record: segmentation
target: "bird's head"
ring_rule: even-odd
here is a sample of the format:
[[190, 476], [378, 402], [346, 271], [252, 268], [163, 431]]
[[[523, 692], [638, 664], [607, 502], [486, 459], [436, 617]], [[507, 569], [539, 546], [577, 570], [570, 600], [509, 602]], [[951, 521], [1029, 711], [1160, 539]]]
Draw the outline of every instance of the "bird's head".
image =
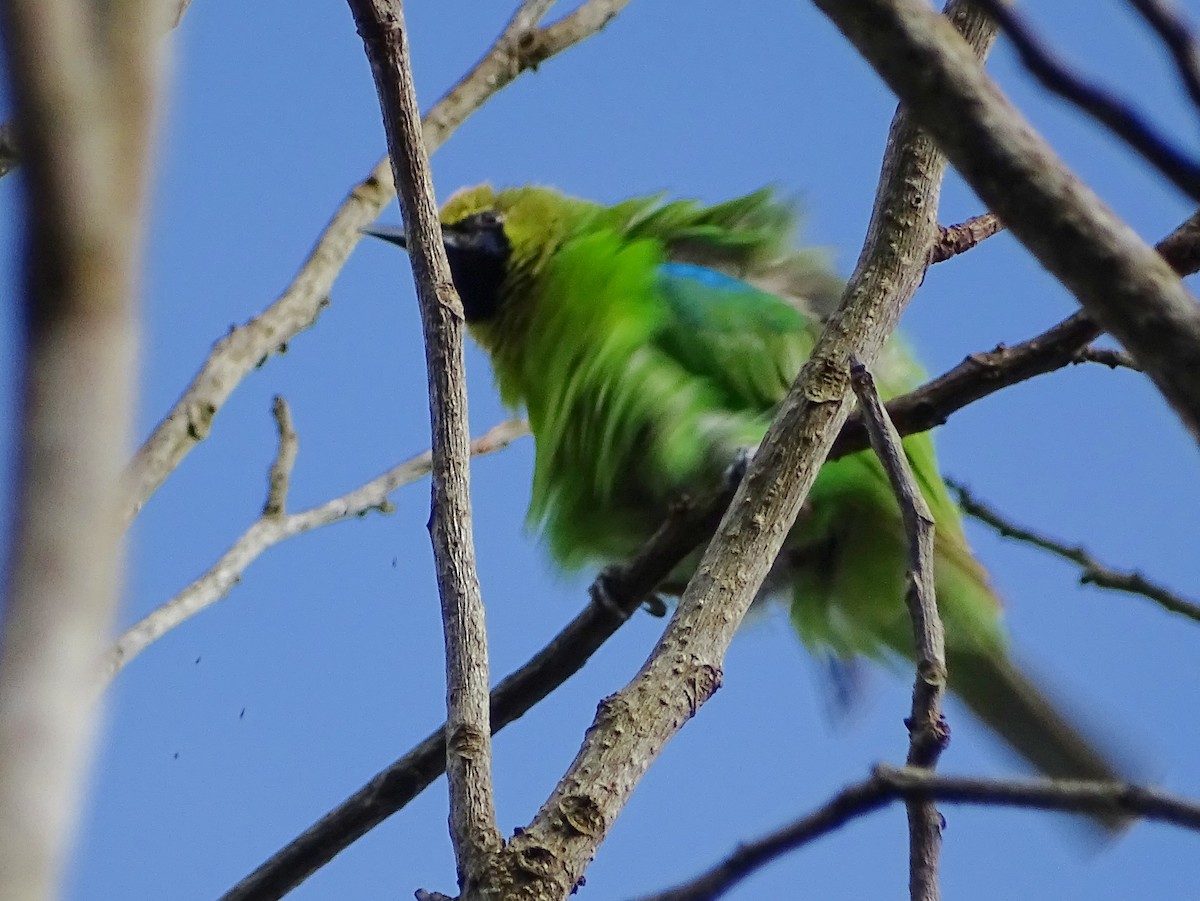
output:
[[[440, 213], [444, 243], [454, 283], [462, 301], [468, 323], [484, 322], [496, 316], [508, 294], [536, 276], [568, 232], [574, 204], [553, 190], [531, 187], [496, 191], [488, 184], [459, 190], [447, 200]], [[405, 248], [408, 243], [403, 229], [371, 228], [363, 231]]]

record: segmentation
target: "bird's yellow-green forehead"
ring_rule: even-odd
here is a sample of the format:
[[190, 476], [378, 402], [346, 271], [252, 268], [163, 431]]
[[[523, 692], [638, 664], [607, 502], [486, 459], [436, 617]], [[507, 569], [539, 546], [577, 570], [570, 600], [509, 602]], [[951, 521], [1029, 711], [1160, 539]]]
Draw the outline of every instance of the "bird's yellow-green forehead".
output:
[[566, 196], [552, 188], [527, 186], [496, 191], [489, 183], [457, 190], [441, 207], [442, 224], [452, 225], [470, 216], [486, 211], [496, 212], [508, 222], [542, 223], [543, 227], [551, 228], [581, 209], [590, 205]]
[[535, 260], [544, 259], [596, 209], [592, 204], [568, 197], [553, 189], [539, 186], [525, 186], [497, 191], [489, 183], [459, 190], [446, 201], [441, 210], [442, 225], [452, 226], [469, 217], [488, 211], [495, 213], [500, 219], [513, 256], [531, 266]]
[[470, 216], [486, 211], [496, 209], [497, 193], [490, 184], [485, 183], [476, 186], [461, 188], [445, 201], [440, 212], [440, 217], [443, 224], [452, 225]]

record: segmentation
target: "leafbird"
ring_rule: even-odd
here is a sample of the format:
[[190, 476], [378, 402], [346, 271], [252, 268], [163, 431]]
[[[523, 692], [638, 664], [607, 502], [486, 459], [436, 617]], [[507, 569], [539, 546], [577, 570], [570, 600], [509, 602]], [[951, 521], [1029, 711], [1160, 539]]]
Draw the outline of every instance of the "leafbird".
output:
[[[699, 496], [715, 488], [747, 450], [756, 447], [839, 298], [842, 285], [821, 251], [793, 249], [794, 211], [769, 188], [717, 205], [642, 196], [607, 207], [540, 186], [497, 190], [485, 184], [457, 192], [440, 210], [444, 243], [469, 330], [489, 356], [502, 401], [526, 409], [536, 448], [529, 519], [564, 569], [621, 561], [639, 550], [681, 496]], [[882, 466], [869, 449], [824, 464], [763, 590], [786, 603], [796, 631], [808, 648], [837, 660], [905, 661], [915, 654], [905, 599], [907, 556], [900, 510]], [[924, 433], [908, 436], [902, 444], [936, 521], [935, 584], [946, 636], [949, 688], [996, 734], [1041, 772], [1054, 777], [1117, 779], [1117, 769], [1009, 658], [997, 594], [964, 537], [959, 512], [938, 470], [932, 437]], [[875, 379], [884, 398], [916, 388], [924, 375], [901, 338], [890, 339], [875, 366]], [[373, 234], [404, 246], [403, 230], [371, 230]]]

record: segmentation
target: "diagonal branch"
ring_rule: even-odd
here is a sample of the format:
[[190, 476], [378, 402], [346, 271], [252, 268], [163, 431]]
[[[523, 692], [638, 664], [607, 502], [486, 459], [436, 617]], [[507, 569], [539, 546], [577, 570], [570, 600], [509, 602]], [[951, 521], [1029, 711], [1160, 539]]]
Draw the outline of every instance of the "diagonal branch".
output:
[[836, 0], [815, 0], [816, 4], [836, 23], [937, 140], [967, 182], [1050, 272], [1072, 291], [1086, 312], [1130, 351], [1192, 433], [1200, 441], [1200, 307], [1174, 271], [1064, 165], [990, 80], [965, 42], [920, 0], [863, 0], [852, 9]]
[[1200, 803], [1134, 784], [1045, 779], [1011, 780], [942, 776], [917, 767], [896, 768], [879, 765], [868, 779], [845, 787], [817, 810], [770, 834], [739, 846], [732, 854], [700, 876], [667, 891], [643, 897], [639, 901], [714, 901], [740, 882], [777, 859], [839, 829], [854, 820], [899, 800], [939, 800], [949, 803], [1095, 814], [1125, 814], [1200, 831]]
[[1182, 191], [1200, 202], [1200, 164], [1177, 148], [1132, 107], [1098, 86], [1085, 80], [1056, 58], [1005, 0], [974, 0], [994, 18], [1012, 42], [1024, 65], [1046, 89], [1062, 97], [1095, 119], [1124, 141]]
[[965, 514], [995, 529], [1001, 536], [1030, 544], [1076, 564], [1081, 568], [1080, 583], [1142, 596], [1152, 600], [1168, 611], [1200, 623], [1200, 604], [1185, 599], [1136, 571], [1121, 571], [1113, 569], [1100, 562], [1082, 547], [1069, 545], [1038, 532], [1015, 524], [994, 509], [980, 501], [963, 484], [947, 480], [947, 484], [956, 492], [959, 504]]
[[1200, 108], [1200, 50], [1195, 37], [1182, 16], [1161, 0], [1129, 0], [1130, 5], [1136, 9], [1159, 36], [1170, 52], [1181, 80], [1194, 104]]

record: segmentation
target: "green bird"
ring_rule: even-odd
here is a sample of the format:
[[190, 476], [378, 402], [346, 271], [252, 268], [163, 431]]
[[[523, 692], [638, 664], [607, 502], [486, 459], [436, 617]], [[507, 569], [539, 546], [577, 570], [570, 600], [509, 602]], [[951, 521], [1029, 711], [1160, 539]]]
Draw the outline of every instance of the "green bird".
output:
[[[471, 333], [490, 356], [502, 401], [526, 410], [537, 448], [528, 521], [542, 533], [556, 562], [569, 569], [620, 561], [634, 554], [664, 520], [673, 501], [713, 490], [747, 449], [756, 447], [839, 298], [842, 284], [821, 252], [793, 250], [794, 213], [768, 189], [710, 207], [691, 200], [665, 202], [656, 195], [603, 206], [538, 186], [500, 190], [484, 185], [457, 192], [441, 210], [445, 248]], [[912, 660], [913, 639], [905, 602], [906, 540], [898, 504], [875, 454], [865, 450], [824, 465], [763, 591], [787, 600], [796, 630], [808, 647], [837, 659]], [[906, 437], [903, 445], [936, 521], [935, 587], [946, 634], [949, 687], [986, 724], [1041, 772], [1058, 777], [1116, 779], [1116, 769], [1009, 659], [996, 594], [963, 535], [959, 513], [940, 475], [930, 435]], [[885, 398], [916, 388], [924, 376], [899, 337], [890, 340], [875, 367], [876, 382]], [[370, 232], [403, 246], [402, 231]]]

